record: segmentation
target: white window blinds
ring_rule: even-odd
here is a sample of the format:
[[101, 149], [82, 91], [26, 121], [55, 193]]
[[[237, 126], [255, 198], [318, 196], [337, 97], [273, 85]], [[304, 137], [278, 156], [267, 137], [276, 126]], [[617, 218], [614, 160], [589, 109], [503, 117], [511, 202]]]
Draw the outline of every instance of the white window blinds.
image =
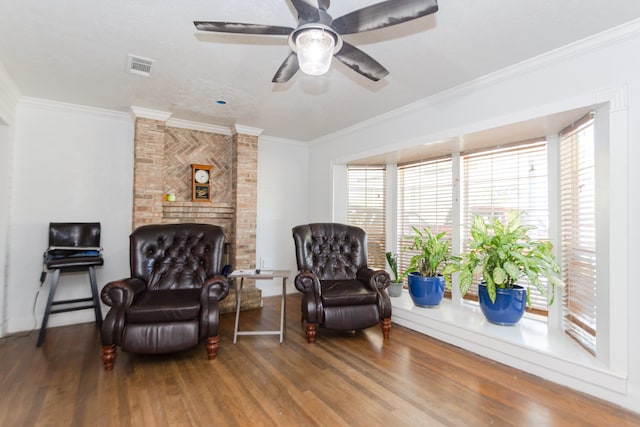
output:
[[385, 213], [386, 199], [386, 173], [384, 166], [369, 166], [349, 165], [347, 169], [348, 177], [348, 186], [347, 207], [348, 211], [347, 222], [351, 225], [361, 227], [367, 232], [368, 244], [368, 265], [375, 269], [384, 269], [386, 265], [385, 250], [386, 246], [385, 235], [385, 229], [386, 217]]
[[[546, 140], [537, 140], [523, 143], [462, 154], [463, 177], [462, 182], [462, 241], [466, 242], [470, 240], [469, 230], [475, 215], [480, 215], [486, 220], [490, 218], [505, 219], [508, 211], [515, 210], [521, 212], [521, 220], [523, 224], [537, 227], [529, 233], [533, 239], [548, 239], [548, 224], [549, 220], [547, 146]], [[547, 313], [547, 299], [533, 286], [529, 286], [527, 279], [522, 279], [519, 284], [528, 288], [532, 311], [542, 314]], [[477, 299], [477, 281], [467, 295], [471, 299]], [[467, 250], [466, 243], [463, 250]]]
[[411, 244], [414, 233], [412, 226], [422, 229], [429, 227], [436, 233], [445, 231], [451, 239], [452, 225], [452, 201], [453, 194], [452, 161], [451, 157], [446, 157], [399, 166], [398, 171], [397, 231], [399, 254], [399, 271], [405, 271], [408, 267], [410, 259], [413, 253], [401, 250]]
[[563, 296], [564, 326], [566, 333], [595, 355], [596, 341], [596, 297], [597, 293], [596, 280], [596, 237], [594, 130], [593, 118], [591, 113], [561, 133], [560, 138], [560, 174], [562, 253], [562, 267], [565, 286]]

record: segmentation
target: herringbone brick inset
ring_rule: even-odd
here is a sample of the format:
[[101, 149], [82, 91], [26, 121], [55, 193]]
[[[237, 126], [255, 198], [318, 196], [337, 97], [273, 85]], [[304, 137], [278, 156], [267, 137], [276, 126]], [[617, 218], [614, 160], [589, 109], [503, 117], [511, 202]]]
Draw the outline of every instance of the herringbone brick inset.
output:
[[166, 191], [176, 194], [178, 200], [191, 200], [191, 164], [209, 165], [213, 167], [211, 177], [212, 189], [211, 202], [232, 203], [232, 176], [233, 146], [229, 136], [187, 129], [167, 127], [165, 135], [164, 183]]

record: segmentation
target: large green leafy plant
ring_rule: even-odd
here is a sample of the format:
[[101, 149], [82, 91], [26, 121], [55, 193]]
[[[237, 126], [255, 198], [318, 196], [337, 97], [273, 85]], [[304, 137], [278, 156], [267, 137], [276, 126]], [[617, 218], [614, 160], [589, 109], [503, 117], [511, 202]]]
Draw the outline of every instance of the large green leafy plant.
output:
[[[555, 286], [563, 286], [560, 276], [560, 270], [555, 260], [550, 242], [533, 240], [527, 232], [535, 227], [520, 224], [520, 214], [516, 211], [510, 211], [504, 223], [497, 218], [486, 221], [480, 216], [476, 216], [470, 231], [471, 237], [468, 250], [454, 263], [445, 268], [445, 274], [459, 271], [459, 287], [463, 296], [467, 293], [473, 283], [475, 271], [479, 271], [487, 287], [488, 294], [492, 302], [496, 302], [496, 288], [512, 288], [522, 277], [527, 277], [530, 283], [538, 289], [542, 295], [548, 298], [545, 284], [541, 281], [541, 277], [546, 277], [551, 287], [549, 304], [553, 303]], [[527, 304], [530, 305], [529, 293], [527, 291]]]
[[422, 230], [412, 226], [415, 234], [411, 245], [405, 248], [405, 250], [412, 250], [417, 252], [410, 260], [409, 266], [407, 270], [404, 274], [411, 272], [417, 272], [421, 275], [427, 277], [435, 277], [440, 273], [451, 260], [451, 244], [449, 240], [443, 239], [446, 233], [442, 232], [437, 234], [433, 233], [430, 227], [427, 227]]

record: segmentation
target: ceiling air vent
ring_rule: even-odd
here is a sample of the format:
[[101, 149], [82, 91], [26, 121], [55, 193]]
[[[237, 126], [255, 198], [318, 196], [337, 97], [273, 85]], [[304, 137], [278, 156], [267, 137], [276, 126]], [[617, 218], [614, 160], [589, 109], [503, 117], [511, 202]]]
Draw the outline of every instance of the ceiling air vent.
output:
[[129, 54], [127, 58], [127, 71], [130, 73], [143, 76], [150, 76], [151, 68], [154, 60], [149, 59], [136, 56]]

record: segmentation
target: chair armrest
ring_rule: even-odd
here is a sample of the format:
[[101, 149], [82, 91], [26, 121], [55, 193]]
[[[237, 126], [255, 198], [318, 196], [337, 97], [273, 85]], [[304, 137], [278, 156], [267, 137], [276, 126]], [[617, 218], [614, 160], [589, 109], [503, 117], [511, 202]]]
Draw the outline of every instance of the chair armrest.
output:
[[208, 299], [214, 299], [217, 301], [224, 299], [228, 295], [229, 289], [229, 285], [228, 281], [224, 276], [220, 275], [215, 275], [217, 276], [210, 277], [206, 279], [202, 287], [201, 299], [201, 303], [205, 304]]
[[103, 345], [120, 345], [123, 332], [125, 328], [126, 312], [137, 296], [146, 290], [146, 284], [143, 280], [136, 278], [129, 278], [110, 282], [105, 285], [101, 292], [101, 298], [104, 303], [112, 307], [108, 312], [103, 321], [101, 332], [101, 340]]
[[392, 312], [391, 302], [388, 294], [385, 290], [390, 284], [391, 282], [389, 274], [383, 270], [374, 270], [367, 268], [365, 268], [358, 271], [357, 278], [364, 281], [372, 290], [375, 290], [378, 296], [377, 303], [381, 320], [386, 319], [391, 317], [391, 310]]
[[295, 279], [295, 286], [299, 291], [304, 293], [308, 293], [320, 296], [322, 292], [319, 280], [315, 274], [309, 271], [300, 271]]
[[320, 281], [316, 275], [309, 271], [300, 271], [295, 278], [295, 287], [304, 294], [302, 300], [302, 311], [307, 314], [305, 317], [308, 323], [322, 323], [323, 315], [324, 310], [321, 295], [322, 293]]
[[224, 299], [228, 295], [229, 289], [229, 282], [223, 275], [217, 275], [206, 279], [202, 287], [200, 298], [200, 303], [202, 307], [200, 321], [200, 331], [201, 337], [213, 337], [218, 336], [218, 331], [219, 315], [218, 302]]
[[389, 274], [384, 270], [375, 270], [368, 268], [361, 268], [357, 273], [356, 277], [364, 282], [373, 289], [383, 290], [387, 288], [390, 284], [391, 280]]
[[101, 299], [106, 305], [114, 307], [119, 306], [123, 306], [127, 307], [131, 305], [136, 296], [143, 292], [146, 288], [146, 284], [143, 280], [136, 278], [128, 278], [126, 279], [113, 281], [104, 286], [101, 292]]

